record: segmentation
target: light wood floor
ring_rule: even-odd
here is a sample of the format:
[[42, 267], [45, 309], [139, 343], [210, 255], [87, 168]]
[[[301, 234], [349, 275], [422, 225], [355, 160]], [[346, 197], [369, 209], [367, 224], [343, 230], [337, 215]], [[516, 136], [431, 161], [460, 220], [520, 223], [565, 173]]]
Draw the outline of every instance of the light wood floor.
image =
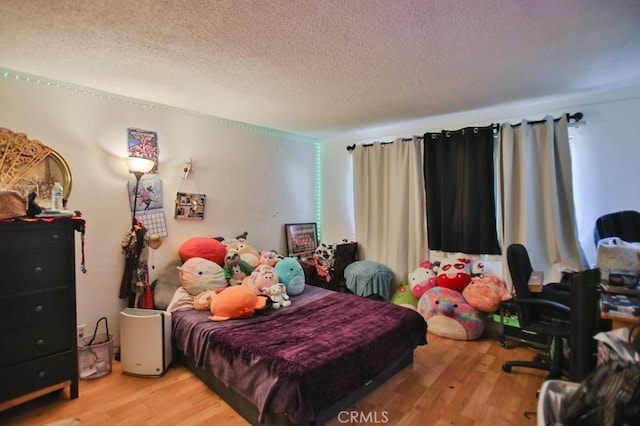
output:
[[[497, 425], [536, 425], [537, 391], [544, 381], [545, 373], [537, 370], [514, 368], [512, 373], [502, 372], [502, 362], [511, 359], [531, 359], [536, 352], [515, 341], [509, 349], [501, 348], [496, 337], [484, 337], [475, 341], [456, 341], [428, 334], [429, 345], [416, 349], [413, 365], [404, 369], [356, 404], [345, 417], [333, 419], [329, 426], [349, 424], [349, 416], [355, 416], [350, 424], [431, 425], [438, 426]], [[0, 425], [42, 425], [68, 418], [79, 418], [83, 426], [102, 425], [203, 425], [244, 426], [249, 424], [183, 366], [172, 367], [162, 378], [140, 378], [123, 375], [118, 362], [114, 361], [112, 373], [99, 379], [80, 381], [80, 398], [68, 401], [68, 389], [53, 393], [0, 412]], [[7, 382], [0, 386], [11, 386]]]

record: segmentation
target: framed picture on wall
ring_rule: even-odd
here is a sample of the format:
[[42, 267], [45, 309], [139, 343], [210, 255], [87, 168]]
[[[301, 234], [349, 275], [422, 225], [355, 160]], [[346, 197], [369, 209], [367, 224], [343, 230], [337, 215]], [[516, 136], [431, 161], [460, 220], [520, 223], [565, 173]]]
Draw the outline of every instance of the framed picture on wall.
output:
[[205, 211], [206, 195], [205, 194], [201, 194], [182, 192], [177, 192], [175, 203], [175, 213], [174, 217], [178, 219], [203, 220]]
[[318, 246], [317, 231], [316, 223], [298, 223], [294, 224], [285, 224], [285, 231], [287, 243], [288, 256], [294, 256], [299, 258], [310, 257]]

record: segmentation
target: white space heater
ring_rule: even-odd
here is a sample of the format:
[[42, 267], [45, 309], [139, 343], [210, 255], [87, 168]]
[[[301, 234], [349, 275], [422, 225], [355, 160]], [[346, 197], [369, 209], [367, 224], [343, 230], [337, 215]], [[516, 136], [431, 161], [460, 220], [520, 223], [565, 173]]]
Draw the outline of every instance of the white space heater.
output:
[[172, 361], [171, 333], [172, 321], [170, 312], [158, 310], [127, 308], [120, 312], [120, 360], [123, 373], [136, 376], [160, 377], [164, 374]]

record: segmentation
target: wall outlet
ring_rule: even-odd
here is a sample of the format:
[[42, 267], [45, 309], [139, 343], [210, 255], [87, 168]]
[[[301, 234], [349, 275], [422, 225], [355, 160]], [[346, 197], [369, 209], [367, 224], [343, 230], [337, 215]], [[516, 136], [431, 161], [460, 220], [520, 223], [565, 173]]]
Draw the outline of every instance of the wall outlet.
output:
[[86, 325], [82, 324], [78, 325], [77, 326], [77, 340], [79, 341], [85, 337], [85, 333]]

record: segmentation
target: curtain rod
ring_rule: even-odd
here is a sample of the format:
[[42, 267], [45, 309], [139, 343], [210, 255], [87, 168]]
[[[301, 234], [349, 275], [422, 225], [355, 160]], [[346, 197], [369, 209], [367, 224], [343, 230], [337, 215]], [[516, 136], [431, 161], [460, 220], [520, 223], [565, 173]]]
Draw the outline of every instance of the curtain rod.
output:
[[[574, 124], [580, 121], [584, 117], [583, 113], [579, 112], [577, 112], [573, 114], [565, 113], [568, 122], [571, 122], [572, 119]], [[542, 119], [541, 120], [529, 121], [527, 121], [527, 124], [538, 124], [546, 122], [546, 120]], [[523, 123], [518, 123], [514, 124], [511, 124], [512, 127], [516, 127], [521, 125]], [[554, 118], [554, 121], [559, 121], [561, 117], [557, 118]]]
[[[577, 123], [577, 122], [581, 121], [584, 116], [582, 112], [577, 112], [573, 114], [565, 113], [569, 122], [573, 119], [573, 123]], [[536, 124], [543, 123], [547, 120], [541, 119], [543, 120], [528, 121], [527, 124]], [[357, 144], [353, 144], [346, 147], [348, 152], [352, 152], [355, 148]], [[402, 141], [410, 141], [415, 138], [403, 138]], [[519, 126], [523, 123], [512, 124], [513, 128]], [[374, 144], [362, 144], [363, 148], [364, 147], [372, 146]], [[381, 145], [391, 144], [393, 141], [389, 142], [382, 142]], [[416, 136], [415, 139], [423, 139], [423, 136]], [[554, 121], [560, 120], [560, 118], [555, 118]]]

